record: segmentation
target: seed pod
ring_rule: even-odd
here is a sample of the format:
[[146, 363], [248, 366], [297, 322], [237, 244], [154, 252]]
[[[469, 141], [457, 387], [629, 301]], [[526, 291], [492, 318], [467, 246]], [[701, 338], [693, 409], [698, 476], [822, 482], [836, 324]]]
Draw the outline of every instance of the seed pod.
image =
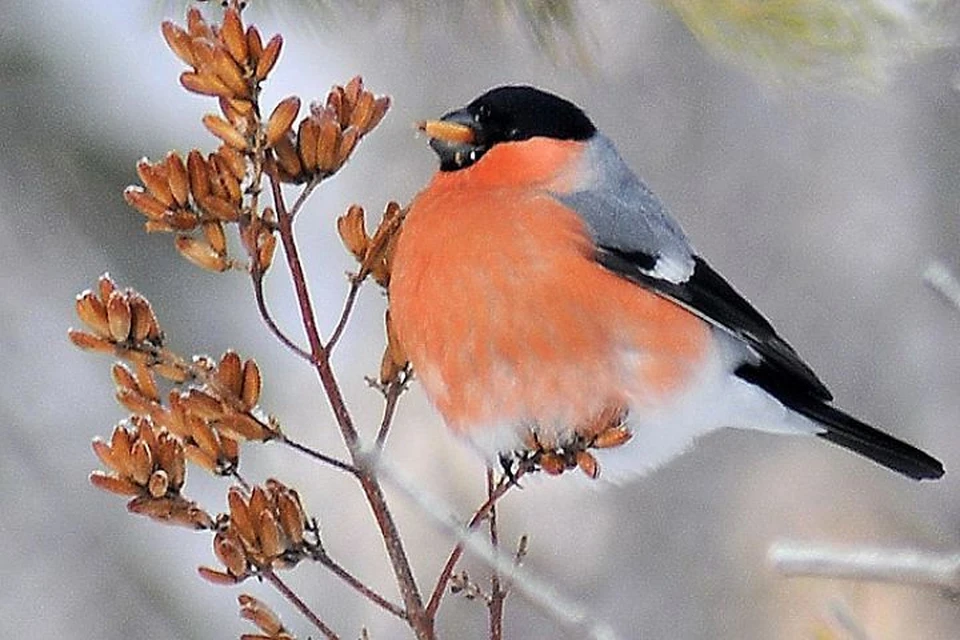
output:
[[258, 404], [262, 386], [262, 380], [259, 368], [256, 362], [252, 359], [248, 359], [244, 364], [242, 374], [242, 382], [240, 395], [244, 406], [247, 410], [251, 410]]
[[270, 268], [277, 245], [277, 237], [269, 232], [265, 231], [261, 235], [260, 248], [257, 257], [260, 270], [265, 271]]
[[223, 564], [229, 574], [238, 577], [245, 575], [247, 570], [247, 560], [241, 544], [237, 539], [223, 532], [218, 532], [214, 539], [214, 550], [217, 557]]
[[191, 49], [191, 43], [192, 39], [188, 33], [180, 27], [170, 21], [164, 21], [161, 25], [162, 34], [168, 46], [174, 53], [178, 57], [187, 65], [194, 66], [194, 60]]
[[282, 171], [292, 179], [299, 177], [303, 171], [303, 165], [300, 157], [294, 145], [294, 136], [292, 131], [288, 131], [275, 143], [274, 148], [276, 159]]
[[79, 295], [76, 300], [76, 312], [80, 320], [91, 329], [100, 337], [110, 337], [110, 329], [106, 308], [102, 301], [90, 290], [86, 290]]
[[216, 76], [210, 73], [185, 72], [181, 74], [179, 79], [182, 86], [189, 91], [198, 94], [218, 97], [225, 96], [232, 97], [233, 91]]
[[171, 207], [175, 201], [169, 182], [168, 172], [165, 164], [152, 165], [146, 158], [142, 158], [136, 165], [137, 173], [147, 190], [149, 194], [161, 202], [165, 208]]
[[169, 478], [166, 472], [162, 469], [158, 469], [151, 474], [147, 484], [148, 492], [155, 498], [160, 498], [166, 495], [169, 485]]
[[200, 566], [198, 569], [198, 573], [202, 578], [215, 585], [228, 586], [236, 584], [240, 581], [236, 576], [204, 566]]
[[240, 357], [236, 352], [229, 350], [223, 354], [216, 370], [216, 378], [219, 385], [234, 397], [239, 398], [242, 392], [243, 379], [242, 364]]
[[312, 172], [316, 170], [317, 164], [317, 147], [321, 129], [319, 124], [312, 118], [308, 117], [303, 119], [299, 126], [297, 142], [300, 159], [303, 166], [307, 171]]
[[198, 150], [192, 150], [188, 155], [187, 164], [190, 186], [190, 190], [194, 198], [198, 200], [208, 195], [210, 191], [209, 180], [209, 169], [206, 161]]
[[344, 131], [338, 146], [334, 169], [333, 170], [339, 169], [345, 163], [352, 153], [356, 146], [360, 134], [358, 129], [353, 126]]
[[248, 61], [248, 49], [246, 37], [244, 33], [240, 16], [234, 7], [230, 7], [224, 12], [224, 16], [220, 32], [220, 37], [230, 54], [236, 62], [241, 65], [245, 65]]
[[249, 146], [247, 141], [243, 134], [239, 131], [229, 122], [221, 117], [214, 114], [208, 114], [202, 117], [203, 124], [212, 134], [220, 139], [230, 146], [240, 150], [247, 150]]
[[259, 57], [255, 71], [255, 78], [259, 81], [264, 80], [273, 68], [279, 56], [283, 42], [282, 38], [279, 34], [272, 37], [263, 49], [262, 53]]
[[299, 503], [286, 492], [282, 492], [277, 495], [277, 505], [280, 524], [285, 534], [292, 544], [296, 546], [302, 543], [306, 520], [305, 515], [302, 510]]
[[224, 416], [218, 420], [215, 426], [217, 431], [229, 437], [242, 440], [263, 441], [269, 439], [272, 434], [259, 422], [246, 414], [240, 413], [233, 413]]
[[251, 60], [255, 63], [262, 57], [263, 49], [262, 38], [256, 26], [252, 25], [248, 27], [246, 34], [248, 53]]
[[145, 192], [142, 188], [135, 186], [128, 186], [123, 193], [125, 201], [132, 207], [136, 209], [149, 219], [155, 221], [160, 221], [169, 210], [160, 200]]
[[142, 490], [139, 486], [129, 479], [106, 473], [95, 471], [88, 476], [91, 484], [100, 489], [122, 496], [135, 496], [140, 494]]
[[607, 429], [596, 436], [590, 446], [600, 449], [617, 447], [623, 445], [632, 438], [632, 432], [627, 428], [622, 426]]
[[284, 136], [291, 127], [299, 112], [301, 104], [299, 97], [295, 96], [289, 96], [280, 102], [274, 109], [270, 116], [265, 128], [266, 140], [267, 146], [272, 146]]
[[576, 461], [577, 465], [586, 476], [592, 479], [599, 477], [600, 469], [599, 465], [595, 457], [591, 454], [585, 451], [578, 451], [576, 454]]
[[240, 613], [241, 617], [251, 622], [264, 632], [266, 637], [280, 639], [284, 632], [284, 628], [276, 614], [261, 601], [247, 594], [242, 594], [237, 598], [241, 608]]
[[180, 155], [174, 152], [169, 152], [166, 158], [166, 167], [169, 187], [176, 202], [180, 207], [186, 207], [189, 202], [189, 179], [184, 161]]
[[240, 489], [232, 486], [228, 492], [228, 502], [230, 513], [230, 525], [237, 533], [248, 545], [252, 545], [256, 544], [257, 538], [257, 532], [247, 503], [244, 498]]
[[195, 265], [207, 270], [215, 272], [221, 272], [226, 270], [230, 266], [225, 258], [217, 253], [207, 242], [198, 240], [189, 236], [181, 235], [176, 238], [175, 245], [178, 251], [189, 261]]
[[337, 123], [331, 118], [325, 118], [320, 122], [319, 129], [319, 133], [317, 141], [316, 156], [315, 162], [313, 168], [322, 172], [331, 173], [338, 167], [338, 156], [341, 143], [341, 130]]
[[116, 342], [125, 342], [130, 336], [132, 317], [129, 301], [125, 295], [118, 291], [114, 291], [110, 296], [106, 302], [107, 317], [110, 331], [110, 337]]
[[552, 452], [544, 452], [540, 458], [540, 465], [543, 471], [550, 475], [561, 475], [566, 468], [565, 461], [559, 454]]
[[133, 481], [142, 486], [146, 485], [153, 470], [153, 465], [152, 454], [148, 446], [140, 440], [133, 445], [131, 452], [131, 462], [132, 466], [130, 476]]
[[180, 395], [180, 399], [184, 408], [188, 414], [196, 416], [205, 420], [216, 420], [223, 416], [224, 412], [223, 406], [220, 400], [205, 392], [198, 389], [190, 389]]
[[211, 64], [211, 68], [218, 78], [226, 85], [230, 88], [234, 97], [246, 97], [250, 95], [250, 88], [243, 76], [243, 72], [227, 50], [221, 47], [215, 47], [213, 51], [213, 58]]
[[366, 233], [363, 207], [357, 205], [351, 205], [346, 213], [337, 219], [337, 230], [342, 242], [349, 252], [359, 261], [363, 261], [368, 248], [370, 239]]
[[129, 299], [131, 310], [131, 336], [136, 344], [148, 340], [156, 344], [162, 340], [162, 336], [157, 319], [148, 300], [137, 292], [131, 292]]

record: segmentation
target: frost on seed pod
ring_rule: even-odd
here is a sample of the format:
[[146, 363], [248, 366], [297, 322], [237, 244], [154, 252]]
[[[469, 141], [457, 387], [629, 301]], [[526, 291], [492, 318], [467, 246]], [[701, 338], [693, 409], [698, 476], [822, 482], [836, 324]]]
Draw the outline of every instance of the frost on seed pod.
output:
[[87, 290], [77, 296], [75, 307], [78, 318], [91, 332], [71, 329], [67, 333], [74, 345], [82, 349], [114, 354], [132, 360], [141, 360], [162, 344], [163, 336], [149, 301], [133, 289], [119, 290], [107, 273], [98, 280], [97, 291]]

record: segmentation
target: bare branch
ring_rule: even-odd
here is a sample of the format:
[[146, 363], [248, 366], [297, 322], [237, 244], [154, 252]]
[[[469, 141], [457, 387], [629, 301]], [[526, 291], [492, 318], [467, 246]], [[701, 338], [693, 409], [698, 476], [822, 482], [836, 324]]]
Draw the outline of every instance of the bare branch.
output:
[[408, 618], [403, 608], [389, 601], [350, 573], [336, 561], [334, 561], [325, 551], [316, 555], [315, 559], [350, 586], [357, 591], [364, 597], [388, 612], [404, 620]]
[[944, 298], [950, 304], [960, 311], [960, 282], [952, 272], [943, 264], [939, 262], [932, 262], [926, 269], [923, 275], [923, 279], [925, 283]]
[[866, 631], [843, 601], [834, 600], [829, 603], [828, 610], [831, 618], [837, 625], [844, 632], [853, 640], [871, 640], [871, 636]]
[[324, 463], [356, 476], [360, 473], [357, 468], [347, 463], [309, 447], [291, 439], [283, 433], [278, 440], [280, 442], [320, 462]]
[[266, 304], [263, 286], [263, 273], [257, 272], [252, 274], [252, 279], [256, 303], [260, 316], [271, 332], [284, 346], [300, 357], [312, 363], [315, 361], [314, 357], [308, 352], [296, 344], [292, 339], [288, 337], [276, 323]]
[[[464, 551], [463, 543], [456, 545], [449, 556], [438, 578], [427, 606], [427, 613], [431, 616], [435, 615], [458, 562]], [[466, 530], [471, 531], [486, 517], [494, 505], [514, 484], [504, 477], [498, 484], [494, 492], [488, 495], [488, 499], [476, 510], [466, 525]]]
[[768, 560], [775, 570], [787, 576], [811, 576], [838, 579], [885, 582], [935, 587], [960, 593], [960, 554], [938, 554], [907, 549], [890, 549], [870, 547], [841, 548], [831, 545], [781, 541], [773, 544], [768, 551]]
[[[490, 640], [503, 640], [503, 624], [504, 606], [507, 593], [502, 587], [499, 572], [494, 568], [491, 577], [491, 590], [488, 604], [490, 631]], [[497, 522], [496, 502], [493, 500], [498, 488], [495, 482], [493, 469], [487, 468], [486, 473], [486, 482], [488, 497], [490, 504], [488, 523], [490, 544], [493, 549], [499, 550], [499, 536]]]
[[317, 326], [314, 312], [293, 229], [293, 215], [287, 210], [277, 176], [271, 173], [269, 179], [278, 218], [278, 228], [288, 267], [294, 284], [303, 325], [314, 361], [314, 367], [334, 415], [343, 440], [358, 471], [357, 477], [380, 531], [404, 604], [410, 626], [420, 640], [429, 640], [435, 637], [432, 619], [427, 614], [398, 530], [378, 480], [367, 463], [359, 442], [359, 435], [348, 410]]
[[363, 281], [354, 276], [350, 276], [351, 284], [338, 322], [334, 329], [326, 346], [326, 349], [329, 354], [339, 340], [346, 325], [355, 303], [359, 289]]
[[329, 640], [340, 640], [340, 637], [321, 620], [299, 597], [292, 589], [281, 580], [277, 574], [272, 571], [266, 571], [261, 574], [265, 580], [269, 582], [290, 602]]
[[383, 415], [376, 439], [376, 446], [381, 449], [385, 444], [395, 414], [398, 401], [400, 396], [406, 388], [408, 379], [406, 375], [403, 376], [388, 383], [384, 390], [385, 403]]
[[444, 503], [401, 475], [388, 461], [379, 458], [378, 471], [380, 477], [389, 481], [391, 485], [412, 500], [428, 517], [445, 530], [453, 534], [464, 548], [469, 550], [489, 566], [500, 573], [502, 579], [509, 579], [513, 589], [522, 595], [526, 600], [540, 609], [575, 636], [592, 638], [596, 640], [613, 640], [618, 637], [613, 629], [607, 624], [594, 618], [581, 603], [563, 596], [548, 583], [533, 576], [526, 568], [517, 566], [514, 555], [501, 553], [494, 549], [484, 535], [463, 525], [455, 514]]

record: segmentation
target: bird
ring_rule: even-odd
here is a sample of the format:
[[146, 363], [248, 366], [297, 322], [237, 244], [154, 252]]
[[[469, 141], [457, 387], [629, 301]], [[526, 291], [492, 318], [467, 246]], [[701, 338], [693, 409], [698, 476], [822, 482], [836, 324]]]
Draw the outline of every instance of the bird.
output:
[[390, 323], [426, 395], [451, 431], [469, 442], [490, 464], [532, 460], [554, 474], [579, 465], [591, 478], [599, 475], [620, 481], [642, 476], [686, 451], [699, 436], [727, 427], [820, 437], [914, 480], [938, 479], [945, 473], [941, 461], [833, 406], [831, 392], [770, 323], [699, 255], [675, 219], [580, 107], [564, 98], [529, 85], [507, 85], [488, 90], [463, 108], [417, 124], [439, 159], [439, 170], [409, 204], [393, 253], [388, 291]]

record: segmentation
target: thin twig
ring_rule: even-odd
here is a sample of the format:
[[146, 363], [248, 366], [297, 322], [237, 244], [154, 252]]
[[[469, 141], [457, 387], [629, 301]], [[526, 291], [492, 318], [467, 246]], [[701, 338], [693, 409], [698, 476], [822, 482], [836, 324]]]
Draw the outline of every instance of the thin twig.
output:
[[907, 549], [889, 549], [869, 547], [841, 548], [830, 545], [781, 541], [773, 544], [768, 551], [768, 560], [775, 570], [787, 576], [812, 576], [825, 578], [898, 583], [941, 588], [956, 593], [960, 593], [960, 553], [938, 554]]
[[269, 582], [290, 602], [329, 640], [340, 640], [340, 637], [331, 629], [298, 597], [296, 593], [279, 578], [271, 569], [260, 574]]
[[571, 637], [585, 637], [597, 640], [613, 640], [618, 636], [611, 627], [588, 612], [582, 604], [561, 594], [550, 584], [533, 576], [529, 571], [517, 565], [515, 556], [496, 552], [485, 537], [463, 525], [459, 518], [442, 502], [405, 477], [387, 459], [379, 458], [379, 475], [416, 504], [422, 512], [446, 531], [452, 533], [466, 549], [489, 566], [500, 572], [501, 578], [510, 582], [512, 591], [519, 594], [568, 631]]
[[331, 353], [334, 347], [341, 337], [353, 308], [362, 282], [363, 281], [352, 275], [350, 277], [351, 284], [339, 319], [325, 348], [328, 354]]
[[[491, 590], [488, 605], [490, 629], [490, 640], [503, 640], [503, 625], [504, 605], [507, 593], [502, 588], [499, 572], [494, 567], [491, 574]], [[499, 549], [498, 538], [496, 503], [491, 501], [488, 519], [490, 543], [494, 550]], [[486, 471], [486, 481], [488, 500], [492, 498], [497, 488], [494, 477], [494, 472], [489, 467]]]
[[402, 619], [407, 620], [407, 615], [403, 608], [396, 604], [391, 602], [370, 588], [340, 565], [324, 552], [316, 556], [316, 560], [336, 575], [366, 598], [379, 606], [388, 612]]
[[383, 415], [376, 439], [376, 448], [381, 449], [384, 447], [396, 410], [399, 398], [406, 388], [406, 375], [400, 379], [394, 380], [389, 383], [384, 391], [385, 403]]
[[431, 640], [435, 637], [433, 618], [426, 616], [422, 598], [399, 534], [382, 490], [365, 453], [361, 449], [358, 433], [347, 407], [318, 330], [312, 305], [293, 230], [293, 216], [287, 211], [277, 176], [270, 172], [269, 178], [278, 219], [278, 228], [287, 263], [296, 292], [302, 322], [314, 360], [314, 367], [334, 414], [344, 442], [358, 471], [357, 477], [380, 531], [404, 604], [409, 625], [419, 640]]
[[277, 441], [294, 449], [318, 461], [346, 472], [356, 476], [360, 473], [357, 468], [350, 464], [311, 448], [298, 442], [293, 440], [283, 433], [277, 440]]
[[238, 469], [234, 468], [230, 474], [241, 486], [248, 494], [251, 490], [251, 486], [240, 473]]
[[939, 262], [933, 262], [928, 266], [924, 272], [923, 277], [924, 282], [938, 293], [948, 302], [953, 305], [955, 309], [960, 310], [960, 282], [952, 272], [943, 264]]
[[871, 640], [870, 636], [843, 601], [835, 600], [829, 603], [828, 610], [830, 617], [834, 623], [853, 640]]
[[252, 274], [252, 280], [256, 303], [260, 316], [271, 332], [283, 345], [300, 357], [312, 363], [316, 362], [314, 357], [308, 352], [296, 344], [292, 339], [288, 337], [276, 323], [266, 304], [263, 286], [263, 273], [254, 267], [256, 272]]
[[[462, 542], [457, 544], [451, 552], [438, 578], [427, 606], [427, 614], [431, 617], [435, 616], [457, 564], [464, 551], [464, 545]], [[506, 478], [502, 478], [498, 483], [492, 493], [488, 493], [488, 498], [474, 513], [466, 525], [466, 530], [473, 530], [488, 514], [495, 504], [516, 482], [512, 483]]]
[[292, 221], [301, 210], [306, 201], [312, 193], [315, 188], [327, 177], [325, 174], [318, 174], [311, 179], [304, 187], [291, 208], [289, 210], [289, 215]]

